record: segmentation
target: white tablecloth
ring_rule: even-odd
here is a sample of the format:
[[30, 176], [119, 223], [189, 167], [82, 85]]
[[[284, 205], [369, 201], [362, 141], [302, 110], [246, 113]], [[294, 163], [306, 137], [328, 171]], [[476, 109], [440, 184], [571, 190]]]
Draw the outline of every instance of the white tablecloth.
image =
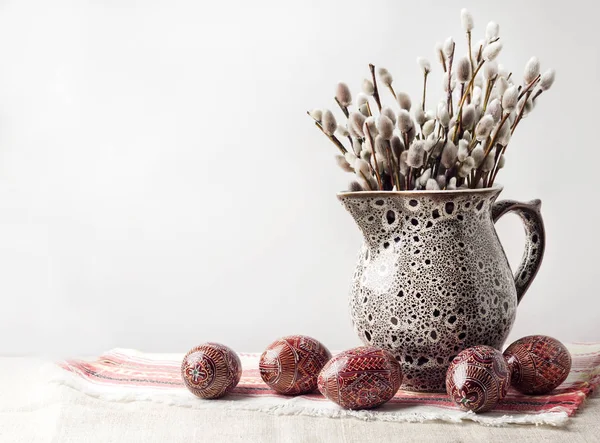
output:
[[0, 358], [0, 442], [103, 442], [219, 442], [343, 442], [432, 441], [488, 442], [503, 441], [536, 442], [543, 441], [600, 442], [600, 397], [596, 395], [588, 400], [588, 404], [563, 428], [541, 426], [515, 426], [500, 428], [491, 428], [471, 423], [458, 424], [440, 423], [400, 423], [366, 422], [350, 418], [335, 419], [298, 416], [277, 416], [256, 412], [217, 410], [199, 410], [146, 402], [116, 403], [95, 399], [65, 386], [48, 383], [40, 369], [45, 362], [39, 359], [27, 358]]

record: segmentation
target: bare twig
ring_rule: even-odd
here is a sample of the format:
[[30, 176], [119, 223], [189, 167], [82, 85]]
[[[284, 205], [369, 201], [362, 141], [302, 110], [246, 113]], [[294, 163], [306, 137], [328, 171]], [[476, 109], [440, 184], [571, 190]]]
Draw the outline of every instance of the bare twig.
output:
[[378, 90], [376, 77], [375, 72], [375, 67], [373, 64], [369, 64], [369, 67], [371, 74], [373, 82], [374, 88], [373, 96], [375, 100], [379, 110], [381, 111], [381, 107], [382, 108]]

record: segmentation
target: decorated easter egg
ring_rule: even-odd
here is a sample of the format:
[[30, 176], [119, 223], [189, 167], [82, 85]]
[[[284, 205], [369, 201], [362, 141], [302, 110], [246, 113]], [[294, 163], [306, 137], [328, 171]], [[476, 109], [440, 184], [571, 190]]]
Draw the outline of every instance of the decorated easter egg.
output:
[[295, 335], [281, 338], [269, 345], [260, 357], [259, 368], [261, 376], [265, 383], [280, 394], [294, 395], [308, 393], [316, 389], [319, 372], [331, 357], [329, 350], [317, 340], [307, 336]]
[[452, 400], [463, 409], [475, 412], [484, 412], [494, 408], [499, 401], [505, 397], [510, 381], [510, 372], [501, 352], [489, 346], [475, 346], [464, 350], [455, 357], [447, 370], [446, 383], [447, 392]]
[[567, 377], [571, 368], [571, 355], [562, 343], [551, 337], [540, 335], [534, 335], [521, 338], [513, 343], [505, 350], [504, 355], [511, 371], [511, 385], [521, 393], [539, 395], [548, 393], [560, 385]]
[[241, 377], [242, 367], [240, 360], [236, 353], [228, 347], [217, 343], [204, 343], [190, 350], [185, 356], [182, 362], [181, 369], [182, 378], [186, 387], [195, 395], [201, 398], [208, 399], [212, 399], [221, 397], [231, 391], [238, 383]]
[[318, 387], [321, 393], [330, 400], [347, 409], [363, 409], [377, 407], [390, 400], [399, 389], [402, 379], [402, 372], [399, 364], [390, 352], [376, 347], [366, 346], [347, 350], [333, 357], [322, 370], [318, 379]]

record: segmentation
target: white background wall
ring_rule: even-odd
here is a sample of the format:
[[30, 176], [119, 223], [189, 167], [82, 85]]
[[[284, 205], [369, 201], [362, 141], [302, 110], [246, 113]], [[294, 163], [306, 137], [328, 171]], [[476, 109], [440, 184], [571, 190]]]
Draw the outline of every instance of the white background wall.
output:
[[[335, 83], [344, 79], [356, 92], [372, 61], [393, 71], [397, 88], [418, 97], [421, 79], [414, 59], [420, 54], [433, 58], [434, 42], [453, 35], [464, 52], [459, 9], [468, 6], [475, 16], [477, 42], [490, 19], [500, 22], [504, 48], [500, 61], [520, 76], [528, 57], [538, 54], [543, 66], [557, 68], [557, 82], [515, 134], [499, 179], [505, 186], [504, 198], [542, 198], [548, 236], [547, 256], [538, 278], [522, 302], [511, 338], [533, 333], [548, 333], [564, 341], [600, 340], [598, 278], [599, 241], [597, 192], [599, 73], [599, 48], [593, 2], [502, 1], [265, 1], [108, 1], [1, 1], [0, 5], [0, 354], [92, 355], [115, 346], [154, 351], [182, 351], [205, 340], [221, 341], [240, 351], [260, 351], [276, 337], [297, 332], [312, 335], [336, 350], [358, 344], [349, 321], [347, 294], [361, 237], [335, 197], [349, 178], [334, 165], [335, 149], [303, 113], [311, 107], [331, 106]], [[500, 221], [498, 228], [512, 264], [520, 259], [523, 237], [517, 217]], [[440, 67], [435, 64], [430, 97], [441, 98]]]

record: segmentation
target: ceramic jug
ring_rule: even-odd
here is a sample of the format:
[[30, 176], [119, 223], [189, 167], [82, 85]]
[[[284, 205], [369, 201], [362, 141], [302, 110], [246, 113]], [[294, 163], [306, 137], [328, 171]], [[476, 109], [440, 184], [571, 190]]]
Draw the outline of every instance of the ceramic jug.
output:
[[[415, 191], [345, 192], [337, 195], [362, 232], [364, 241], [354, 274], [350, 297], [350, 308], [354, 329], [364, 343], [390, 350], [400, 363], [404, 374], [402, 389], [417, 391], [444, 392], [446, 371], [453, 358], [462, 350], [477, 345], [487, 345], [501, 350], [515, 319], [516, 308], [537, 273], [544, 253], [545, 235], [539, 200], [523, 203], [512, 201], [495, 201], [503, 188], [497, 186], [490, 188], [449, 191]], [[494, 226], [495, 221], [508, 212], [513, 212], [520, 216], [525, 226], [526, 238], [525, 252], [517, 272], [513, 275]]]

